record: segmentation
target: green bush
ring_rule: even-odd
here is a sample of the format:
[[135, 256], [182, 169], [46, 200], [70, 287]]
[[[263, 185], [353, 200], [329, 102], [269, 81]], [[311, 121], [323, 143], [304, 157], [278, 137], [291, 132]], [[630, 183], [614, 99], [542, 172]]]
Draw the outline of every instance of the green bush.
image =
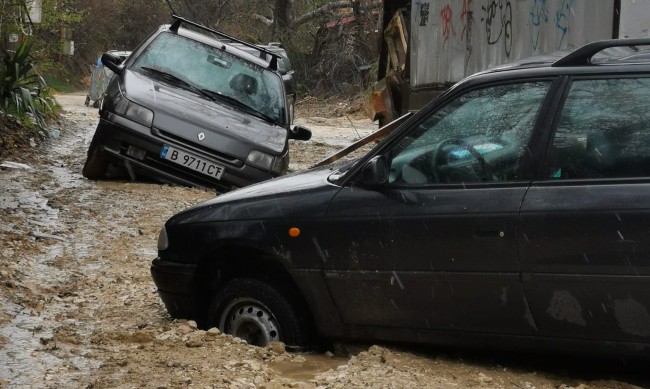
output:
[[35, 40], [30, 36], [23, 36], [14, 52], [4, 51], [2, 60], [0, 64], [0, 111], [6, 114], [12, 114], [23, 120], [33, 123], [40, 127], [44, 127], [47, 118], [55, 115], [57, 107], [56, 103], [48, 91], [45, 81], [35, 70], [31, 51]]

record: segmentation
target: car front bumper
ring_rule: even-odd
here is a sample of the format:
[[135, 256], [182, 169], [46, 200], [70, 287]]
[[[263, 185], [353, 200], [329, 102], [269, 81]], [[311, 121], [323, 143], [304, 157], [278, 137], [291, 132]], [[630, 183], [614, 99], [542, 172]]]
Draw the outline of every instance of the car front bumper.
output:
[[[171, 139], [155, 135], [156, 131], [122, 117], [109, 113], [106, 118], [101, 118], [96, 131], [103, 151], [113, 159], [122, 162], [130, 174], [141, 173], [165, 182], [182, 184], [182, 185], [214, 188], [223, 192], [273, 178], [272, 174], [243, 163], [235, 165], [215, 155], [187, 144], [180, 144]], [[160, 153], [165, 143], [224, 166], [225, 170], [222, 176], [219, 180], [160, 158]], [[130, 147], [145, 153], [138, 158], [129, 152]]]
[[158, 293], [166, 308], [170, 315], [175, 318], [189, 319], [193, 319], [197, 318], [198, 310], [198, 303], [195, 291], [195, 285], [197, 285], [197, 265], [189, 264], [180, 264], [156, 258], [152, 262], [150, 270], [154, 283], [158, 289]]

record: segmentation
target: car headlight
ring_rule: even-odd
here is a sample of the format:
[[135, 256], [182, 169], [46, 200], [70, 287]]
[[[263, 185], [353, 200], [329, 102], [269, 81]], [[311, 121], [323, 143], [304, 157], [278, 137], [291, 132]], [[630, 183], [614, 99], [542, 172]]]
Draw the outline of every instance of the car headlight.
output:
[[117, 99], [115, 106], [115, 113], [119, 114], [144, 125], [150, 127], [153, 122], [153, 111], [150, 110], [138, 104], [132, 102], [125, 97], [121, 96], [121, 98]]
[[167, 249], [169, 245], [168, 239], [165, 226], [163, 227], [160, 232], [159, 234], [158, 243], [157, 247], [159, 251], [162, 251]]
[[288, 159], [274, 156], [256, 150], [252, 150], [249, 154], [246, 160], [247, 163], [267, 171], [271, 171], [277, 174], [283, 174], [287, 171], [288, 165]]

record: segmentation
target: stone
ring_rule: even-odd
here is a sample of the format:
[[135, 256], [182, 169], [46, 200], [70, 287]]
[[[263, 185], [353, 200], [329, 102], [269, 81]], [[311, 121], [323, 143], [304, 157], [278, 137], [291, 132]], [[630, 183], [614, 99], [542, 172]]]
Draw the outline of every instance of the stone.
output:
[[286, 352], [286, 347], [284, 343], [280, 342], [269, 342], [268, 346], [267, 344], [267, 349], [273, 352], [278, 354], [282, 354]]
[[198, 336], [189, 336], [185, 343], [187, 347], [193, 348], [197, 348], [202, 346], [203, 344], [202, 338]]
[[194, 329], [186, 323], [180, 324], [177, 328], [176, 332], [179, 334], [188, 334], [194, 331]]

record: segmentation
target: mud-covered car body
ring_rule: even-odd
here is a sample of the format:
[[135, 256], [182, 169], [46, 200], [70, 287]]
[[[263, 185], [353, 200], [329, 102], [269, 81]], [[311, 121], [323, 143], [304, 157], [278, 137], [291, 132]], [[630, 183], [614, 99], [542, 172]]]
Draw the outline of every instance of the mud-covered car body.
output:
[[[89, 178], [101, 178], [112, 161], [124, 166], [132, 178], [141, 174], [169, 182], [216, 188], [225, 191], [285, 174], [289, 163], [288, 138], [306, 139], [311, 135], [307, 129], [290, 126], [290, 111], [282, 77], [277, 68], [277, 55], [265, 52], [269, 60], [259, 58], [206, 34], [205, 28], [181, 18], [176, 18], [173, 24], [162, 26], [148, 38], [122, 63], [108, 53], [101, 60], [117, 74], [109, 85], [100, 112], [100, 121], [89, 149], [84, 175]], [[183, 28], [187, 23], [199, 31]], [[247, 47], [257, 47], [238, 40]], [[221, 33], [207, 29], [208, 33]]]
[[[360, 160], [347, 165], [322, 168], [245, 188], [216, 198], [175, 215], [164, 225], [159, 241], [159, 257], [153, 261], [151, 271], [161, 297], [172, 317], [197, 319], [205, 326], [216, 326], [253, 343], [276, 338], [298, 346], [309, 340], [309, 325], [322, 337], [571, 352], [650, 355], [650, 87], [650, 64], [615, 61], [604, 63], [592, 61], [595, 54], [609, 47], [627, 48], [650, 44], [648, 39], [596, 42], [554, 62], [511, 65], [466, 78], [408, 120]], [[286, 305], [293, 306], [293, 315], [287, 314]]]

